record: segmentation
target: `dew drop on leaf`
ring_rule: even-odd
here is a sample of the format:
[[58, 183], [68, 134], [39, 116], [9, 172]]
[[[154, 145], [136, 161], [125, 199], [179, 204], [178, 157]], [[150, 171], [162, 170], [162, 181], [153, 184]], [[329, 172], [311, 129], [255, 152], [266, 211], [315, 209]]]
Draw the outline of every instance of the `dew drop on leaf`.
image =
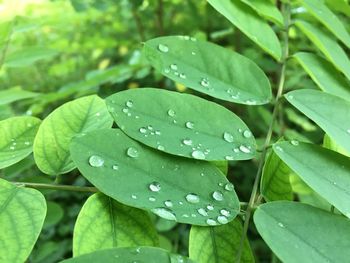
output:
[[208, 79], [207, 78], [203, 78], [200, 83], [200, 85], [204, 87], [208, 87], [210, 84]]
[[186, 128], [191, 129], [195, 128], [194, 127], [194, 123], [189, 121], [185, 123]]
[[243, 133], [243, 136], [246, 138], [250, 138], [252, 135], [251, 131], [247, 130], [246, 129]]
[[94, 155], [92, 155], [89, 159], [89, 164], [93, 167], [101, 167], [104, 163], [104, 158], [103, 160], [100, 156]]
[[182, 73], [178, 76], [181, 77], [179, 78], [186, 79], [186, 75], [183, 73]]
[[174, 117], [176, 115], [175, 111], [173, 109], [169, 109], [167, 113], [169, 115], [167, 116]]
[[241, 145], [240, 147], [239, 145], [239, 150], [244, 153], [250, 153], [251, 152], [249, 148], [243, 145]]
[[192, 145], [192, 140], [190, 139], [185, 139], [181, 142], [183, 142], [183, 144], [190, 146]]
[[220, 224], [224, 224], [228, 223], [228, 219], [224, 216], [219, 216], [218, 215], [217, 220]]
[[177, 70], [178, 68], [176, 64], [171, 64], [170, 67], [172, 70]]
[[208, 206], [207, 204], [207, 209], [211, 211], [214, 210], [214, 206], [209, 204]]
[[227, 155], [226, 157], [225, 155], [225, 159], [229, 161], [230, 161], [234, 160], [234, 157], [232, 156]]
[[232, 143], [234, 140], [234, 138], [232, 134], [227, 132], [224, 132], [223, 139], [224, 137], [224, 140], [230, 143]]
[[176, 221], [176, 217], [172, 212], [172, 211], [166, 208], [153, 208], [155, 209], [150, 210], [154, 213], [160, 217], [161, 217], [168, 220]]
[[186, 195], [185, 199], [190, 203], [198, 203], [200, 200], [198, 195], [191, 193], [187, 195]]
[[299, 141], [295, 140], [291, 140], [291, 144], [295, 146], [298, 146], [299, 145]]
[[230, 211], [229, 211], [225, 209], [221, 209], [220, 211], [221, 215], [228, 217], [230, 216]]
[[117, 165], [113, 165], [112, 168], [114, 170], [118, 170], [119, 168], [119, 166]]
[[205, 159], [205, 155], [202, 151], [198, 150], [194, 150], [192, 153], [192, 157], [196, 159], [203, 160]]
[[279, 222], [278, 225], [280, 227], [284, 228], [284, 227], [283, 223]]
[[197, 211], [200, 215], [204, 216], [208, 216], [208, 215], [207, 211], [203, 208], [199, 208]]
[[173, 203], [169, 200], [168, 200], [164, 202], [165, 206], [168, 207], [173, 207]]
[[223, 194], [219, 191], [214, 191], [212, 195], [212, 197], [215, 198], [213, 199], [217, 201], [221, 201], [225, 198], [223, 198]]
[[234, 185], [231, 183], [227, 183], [224, 188], [225, 190], [229, 191], [233, 191], [234, 189]]
[[126, 103], [126, 106], [130, 108], [133, 106], [133, 102], [130, 100], [129, 99]]
[[139, 129], [140, 133], [145, 134], [147, 131], [147, 129], [143, 127], [142, 127]]
[[149, 197], [149, 201], [154, 202], [156, 201], [156, 198], [152, 197]]
[[133, 158], [137, 158], [139, 154], [138, 153], [137, 149], [133, 148], [134, 147], [129, 147], [127, 150], [127, 154], [128, 156]]
[[158, 150], [163, 151], [165, 150], [165, 147], [161, 145], [158, 145], [157, 148]]
[[134, 194], [132, 194], [131, 197], [133, 199], [137, 199], [137, 196]]
[[161, 188], [160, 184], [157, 182], [153, 182], [149, 185], [149, 189], [153, 192], [159, 192]]
[[217, 222], [215, 220], [211, 219], [207, 219], [206, 222], [208, 225], [213, 226], [217, 225]]
[[158, 50], [164, 53], [167, 53], [169, 51], [169, 47], [168, 46], [163, 44], [159, 44], [158, 46]]

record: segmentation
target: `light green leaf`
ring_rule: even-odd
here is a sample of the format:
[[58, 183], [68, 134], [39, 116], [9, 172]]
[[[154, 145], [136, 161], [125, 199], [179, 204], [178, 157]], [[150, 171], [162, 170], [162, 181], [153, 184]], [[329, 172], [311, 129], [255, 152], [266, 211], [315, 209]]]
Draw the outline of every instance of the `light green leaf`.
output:
[[266, 161], [264, 166], [261, 180], [260, 189], [262, 195], [267, 201], [288, 200], [293, 200], [293, 190], [290, 181], [290, 176], [292, 172], [288, 166], [273, 152], [271, 152], [268, 157]]
[[37, 165], [40, 170], [47, 174], [54, 175], [66, 173], [75, 168], [69, 153], [69, 145], [72, 138], [78, 134], [88, 132], [93, 130], [111, 127], [112, 123], [112, 119], [106, 108], [105, 103], [102, 99], [97, 96], [93, 95], [91, 96], [83, 97], [64, 104], [55, 110], [48, 116], [44, 120], [38, 131], [37, 135], [34, 142], [34, 157]]
[[171, 36], [153, 39], [146, 42], [144, 46], [144, 52], [149, 62], [159, 71], [165, 76], [190, 88], [195, 90], [223, 100], [249, 105], [264, 104], [268, 103], [272, 99], [270, 83], [268, 79], [262, 70], [251, 60], [237, 53], [214, 44], [182, 36]]
[[276, 35], [272, 29], [265, 21], [260, 18], [252, 8], [243, 3], [239, 1], [223, 0], [207, 0], [217, 11], [225, 17], [248, 37], [257, 44], [265, 51], [277, 60], [280, 60], [282, 55], [281, 46], [278, 39]]
[[337, 144], [326, 134], [325, 134], [323, 142], [323, 145], [324, 147], [337, 152], [339, 153], [347, 156], [350, 157], [350, 153], [348, 152], [342, 147]]
[[320, 263], [339, 262], [347, 262], [350, 257], [350, 250], [348, 249], [350, 245], [349, 232], [350, 234], [350, 221], [342, 216], [336, 215], [314, 207], [300, 203], [284, 201], [277, 201], [264, 204], [259, 206], [254, 215], [254, 221], [258, 231], [265, 241], [277, 256], [285, 263], [316, 262]]
[[275, 4], [268, 0], [243, 0], [241, 1], [248, 5], [252, 8], [261, 16], [275, 23], [280, 26], [284, 26], [284, 21], [283, 17], [281, 13], [278, 9]]
[[137, 209], [125, 206], [102, 194], [98, 193], [93, 195], [87, 200], [79, 214], [75, 225], [73, 239], [73, 255], [76, 256], [93, 252], [98, 250], [116, 247], [153, 246], [157, 246], [159, 241], [156, 231], [151, 221], [147, 212]]
[[22, 263], [25, 262], [30, 253], [33, 248], [36, 241], [42, 228], [46, 212], [46, 205], [44, 197], [39, 191], [22, 187], [17, 187], [7, 181], [0, 179], [0, 223], [1, 229], [0, 242], [1, 246], [0, 253], [0, 262]]
[[339, 97], [319, 91], [313, 90], [298, 90], [290, 92], [285, 96], [290, 103], [312, 120], [318, 125], [333, 139], [342, 147], [346, 150], [350, 152], [350, 102]]
[[32, 152], [34, 138], [41, 122], [41, 120], [37, 118], [29, 116], [21, 116], [19, 117], [14, 117], [6, 119], [0, 122], [0, 169], [10, 166], [22, 160]]
[[333, 65], [325, 59], [317, 55], [310, 53], [302, 52], [298, 52], [293, 56], [301, 65], [304, 69], [310, 76], [314, 82], [318, 85], [320, 89], [331, 94], [350, 100], [350, 83], [339, 71], [335, 69]]
[[[71, 146], [72, 158], [85, 178], [86, 178], [102, 192], [122, 203], [131, 206], [151, 211], [164, 218], [180, 222], [199, 225], [218, 224], [217, 219], [222, 209], [228, 210], [230, 214], [227, 218], [227, 222], [233, 220], [239, 211], [239, 202], [233, 186], [219, 170], [210, 163], [180, 158], [159, 152], [144, 146], [131, 139], [119, 130], [115, 129], [106, 129], [88, 133], [87, 135], [73, 139]], [[208, 204], [214, 206], [207, 209]]]
[[348, 0], [325, 0], [326, 4], [332, 9], [336, 11], [341, 12], [349, 17], [350, 15], [350, 7], [348, 3]]
[[155, 263], [173, 263], [177, 262], [190, 263], [195, 263], [186, 257], [180, 255], [174, 254], [162, 249], [153, 247], [138, 247], [136, 248], [121, 248], [107, 249], [96, 251], [92, 253], [87, 254], [62, 261], [60, 263], [98, 263], [96, 262], [111, 263], [140, 262]]
[[349, 158], [338, 153], [316, 145], [304, 143], [292, 144], [288, 142], [281, 142], [273, 146], [275, 153], [309, 186], [348, 217], [350, 217], [350, 165]]
[[31, 65], [40, 60], [52, 58], [54, 56], [58, 54], [58, 52], [54, 50], [43, 47], [26, 47], [9, 54], [5, 57], [4, 66], [9, 67], [26, 67]]
[[[190, 158], [210, 160], [244, 160], [254, 158], [256, 146], [255, 140], [251, 132], [242, 120], [232, 112], [219, 105], [189, 94], [185, 94], [157, 89], [146, 88], [129, 90], [117, 93], [107, 98], [106, 101], [108, 108], [120, 128], [129, 136], [149, 146], [168, 153]], [[158, 103], [149, 103], [154, 100]]]
[[29, 98], [31, 98], [35, 97], [39, 95], [39, 93], [32, 92], [24, 90], [19, 87], [15, 87], [7, 89], [0, 91], [0, 105], [3, 105], [11, 103], [17, 101]]
[[335, 14], [324, 4], [319, 0], [299, 0], [308, 11], [320, 22], [326, 27], [339, 39], [348, 47], [350, 48], [350, 36], [348, 32], [346, 30], [344, 26]]
[[345, 52], [333, 37], [328, 33], [314, 25], [305, 21], [297, 20], [295, 24], [321, 51], [334, 65], [337, 68], [344, 73], [347, 78], [350, 79], [350, 62]]
[[[238, 249], [240, 246], [242, 232], [242, 225], [239, 219], [236, 219], [228, 224], [222, 226], [210, 227], [192, 226], [191, 228], [189, 242], [189, 256], [193, 261], [203, 263], [210, 263], [214, 262], [219, 263], [229, 263], [233, 262], [237, 255]], [[241, 262], [250, 263], [255, 262], [248, 240], [245, 239]]]

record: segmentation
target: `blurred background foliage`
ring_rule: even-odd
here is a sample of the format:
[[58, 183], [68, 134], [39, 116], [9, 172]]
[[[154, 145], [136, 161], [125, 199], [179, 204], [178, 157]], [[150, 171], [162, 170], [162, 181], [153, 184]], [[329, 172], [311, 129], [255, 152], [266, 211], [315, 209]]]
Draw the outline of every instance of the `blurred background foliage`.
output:
[[[33, 115], [42, 119], [58, 106], [70, 100], [89, 94], [97, 93], [103, 98], [121, 90], [144, 87], [153, 87], [195, 94], [221, 104], [235, 112], [248, 124], [261, 145], [271, 118], [271, 105], [247, 107], [217, 100], [188, 89], [182, 85], [165, 78], [149, 66], [142, 57], [142, 42], [161, 35], [188, 35], [213, 42], [240, 53], [255, 61], [269, 77], [275, 91], [279, 72], [279, 65], [230, 24], [203, 0], [27, 0], [2, 0], [0, 4], [0, 61], [3, 65], [0, 70], [0, 120], [17, 115]], [[48, 201], [48, 213], [43, 230], [28, 262], [54, 262], [71, 256], [72, 236], [75, 220], [88, 194], [48, 190], [43, 190]], [[283, 110], [274, 129], [274, 138], [297, 139], [303, 141], [322, 142], [323, 134], [313, 123], [287, 104], [282, 104]], [[11, 181], [20, 181], [49, 183], [56, 182], [77, 185], [86, 185], [87, 183], [76, 170], [56, 178], [44, 175], [35, 167], [33, 157], [30, 156], [19, 163], [1, 171], [0, 176]], [[187, 255], [189, 227], [152, 216], [161, 235], [161, 247]], [[235, 185], [241, 201], [248, 201], [256, 169], [255, 160], [243, 162], [229, 162], [228, 177]], [[301, 88], [316, 88], [315, 85], [294, 59], [289, 59], [288, 64], [286, 91]], [[309, 41], [292, 25], [290, 32], [290, 44], [291, 54], [297, 51], [315, 51]], [[272, 259], [276, 260], [252, 228], [249, 233], [251, 245], [260, 262], [268, 262]], [[350, 24], [345, 21], [350, 14], [343, 0], [330, 0], [326, 3], [336, 11], [349, 30]], [[297, 179], [294, 183], [296, 190], [305, 196], [298, 196], [301, 200], [309, 203], [322, 201]], [[301, 16], [305, 19], [312, 20], [301, 7], [292, 9], [294, 17]], [[281, 29], [273, 27], [277, 31]]]

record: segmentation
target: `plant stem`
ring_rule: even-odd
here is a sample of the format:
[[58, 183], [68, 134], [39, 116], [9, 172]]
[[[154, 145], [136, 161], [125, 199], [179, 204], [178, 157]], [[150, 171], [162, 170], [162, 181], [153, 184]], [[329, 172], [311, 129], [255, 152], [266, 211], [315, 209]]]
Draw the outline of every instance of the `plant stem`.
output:
[[158, 6], [156, 12], [157, 25], [158, 27], [159, 35], [164, 35], [164, 30], [163, 13], [164, 13], [163, 8], [163, 0], [158, 0]]
[[30, 188], [41, 189], [61, 190], [66, 191], [85, 192], [94, 192], [92, 193], [98, 192], [98, 189], [94, 187], [75, 186], [69, 185], [63, 185], [49, 184], [39, 183], [19, 182], [11, 182], [17, 186], [28, 187]]
[[259, 161], [258, 168], [255, 178], [252, 191], [249, 202], [247, 207], [245, 219], [239, 247], [236, 259], [236, 262], [240, 263], [243, 250], [244, 242], [247, 234], [251, 216], [252, 212], [254, 208], [259, 185], [265, 160], [272, 136], [274, 124], [278, 116], [280, 100], [282, 96], [285, 82], [285, 77], [286, 65], [289, 53], [289, 40], [288, 33], [290, 25], [290, 7], [289, 3], [287, 3], [282, 5], [282, 9], [284, 17], [283, 43], [284, 43], [283, 51], [282, 55], [280, 75], [276, 97], [276, 102], [273, 109], [272, 117], [266, 137], [261, 156]]

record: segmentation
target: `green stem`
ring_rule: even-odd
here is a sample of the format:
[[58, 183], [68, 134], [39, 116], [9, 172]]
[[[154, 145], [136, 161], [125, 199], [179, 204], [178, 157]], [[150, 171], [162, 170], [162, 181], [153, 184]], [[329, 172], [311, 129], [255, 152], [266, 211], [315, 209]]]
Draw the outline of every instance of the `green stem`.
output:
[[63, 185], [49, 184], [39, 183], [19, 182], [11, 182], [14, 184], [18, 186], [33, 188], [38, 189], [42, 189], [61, 190], [66, 191], [85, 192], [94, 192], [92, 193], [98, 192], [98, 189], [94, 187], [75, 186], [69, 185]]
[[281, 63], [281, 67], [278, 88], [276, 96], [276, 102], [273, 109], [272, 117], [266, 137], [265, 141], [259, 162], [258, 167], [253, 186], [252, 191], [249, 202], [247, 207], [245, 219], [239, 247], [236, 259], [236, 262], [240, 262], [241, 260], [242, 253], [245, 239], [247, 234], [251, 216], [253, 211], [256, 204], [256, 198], [260, 181], [265, 160], [269, 146], [270, 145], [273, 131], [273, 127], [278, 116], [280, 100], [282, 96], [285, 83], [285, 77], [286, 65], [289, 53], [289, 38], [288, 36], [290, 24], [290, 8], [289, 3], [282, 5], [285, 22], [285, 26], [283, 32], [283, 38], [284, 46]]

